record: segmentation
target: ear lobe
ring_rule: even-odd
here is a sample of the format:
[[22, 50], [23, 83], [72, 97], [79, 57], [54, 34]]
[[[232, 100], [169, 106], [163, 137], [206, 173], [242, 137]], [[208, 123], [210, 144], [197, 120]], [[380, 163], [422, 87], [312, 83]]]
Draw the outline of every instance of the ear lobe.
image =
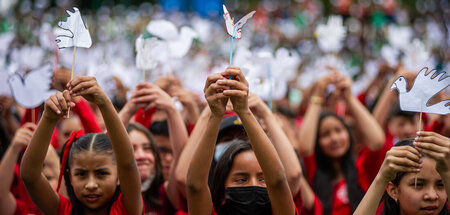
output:
[[120, 186], [120, 180], [118, 178], [116, 184], [118, 186]]
[[391, 182], [389, 182], [387, 187], [386, 190], [389, 196], [397, 202], [398, 200], [398, 187]]

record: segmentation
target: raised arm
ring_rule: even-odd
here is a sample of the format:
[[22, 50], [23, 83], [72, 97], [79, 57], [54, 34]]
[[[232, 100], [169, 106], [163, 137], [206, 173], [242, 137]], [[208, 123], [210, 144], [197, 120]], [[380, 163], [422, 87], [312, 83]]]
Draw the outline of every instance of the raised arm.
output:
[[341, 75], [339, 80], [336, 85], [336, 92], [342, 96], [346, 102], [349, 109], [351, 115], [354, 119], [356, 124], [355, 128], [358, 129], [359, 133], [362, 134], [362, 139], [369, 149], [373, 150], [377, 150], [383, 147], [385, 143], [385, 135], [381, 127], [363, 104], [361, 104], [357, 98], [352, 95], [351, 90], [351, 86], [352, 82], [350, 78]]
[[292, 195], [294, 196], [298, 193], [300, 186], [300, 180], [302, 175], [302, 171], [299, 160], [293, 147], [278, 121], [267, 106], [258, 96], [254, 94], [249, 94], [249, 105], [253, 113], [263, 120], [265, 125], [267, 126], [268, 136], [270, 137], [275, 148], [286, 171], [286, 175]]
[[111, 141], [116, 159], [119, 178], [124, 204], [130, 214], [141, 215], [143, 210], [140, 181], [140, 178], [134, 155], [133, 149], [126, 130], [115, 109], [112, 103], [100, 87], [99, 87], [95, 77], [79, 76], [76, 77], [68, 83], [69, 90], [73, 96], [82, 96], [87, 100], [96, 104], [99, 108], [103, 116], [108, 133], [108, 135]]
[[315, 144], [315, 140], [317, 132], [319, 118], [322, 108], [322, 104], [325, 98], [327, 87], [330, 82], [334, 80], [334, 76], [326, 76], [319, 79], [316, 83], [314, 87], [310, 102], [308, 106], [301, 125], [298, 130], [297, 135], [298, 143], [298, 147], [299, 153], [303, 156], [308, 156], [314, 153]]
[[413, 147], [407, 146], [401, 146], [397, 147], [394, 147], [386, 153], [385, 159], [377, 175], [355, 211], [353, 215], [374, 215], [378, 208], [379, 204], [387, 185], [389, 181], [393, 180], [396, 176], [397, 172], [409, 172], [416, 173], [420, 171], [420, 160], [419, 151]]
[[[72, 102], [69, 91], [65, 90], [49, 97], [45, 102], [45, 109], [29, 145], [26, 150], [22, 159], [21, 168], [21, 177], [29, 195], [37, 207], [45, 214], [57, 214], [59, 202], [59, 195], [53, 190], [45, 176], [41, 174], [44, 160], [48, 150], [48, 148], [53, 131], [59, 118], [65, 115], [68, 109], [68, 106], [74, 107], [76, 105]], [[43, 195], [47, 198], [42, 198]]]
[[231, 76], [232, 80], [222, 79], [217, 81], [218, 84], [229, 88], [223, 91], [224, 96], [229, 96], [233, 106], [233, 108], [240, 118], [246, 131], [258, 161], [264, 174], [264, 178], [268, 191], [271, 202], [272, 210], [275, 215], [279, 215], [295, 214], [295, 208], [291, 192], [286, 177], [285, 170], [275, 148], [250, 110], [248, 104], [248, 84], [244, 76], [238, 67], [229, 67], [222, 73], [222, 76], [227, 77]]
[[211, 115], [211, 112], [208, 106], [202, 112], [182, 152], [179, 159], [178, 163], [176, 167], [175, 173], [178, 189], [182, 192], [180, 193], [186, 197], [186, 183], [189, 164], [190, 164], [199, 143], [200, 138], [202, 137], [207, 127], [208, 121]]
[[168, 181], [165, 185], [169, 199], [175, 207], [178, 205], [178, 190], [176, 184], [175, 169], [182, 151], [187, 141], [188, 137], [187, 131], [180, 113], [177, 109], [173, 100], [167, 93], [157, 86], [149, 83], [142, 83], [137, 85], [137, 91], [133, 95], [132, 101], [139, 105], [142, 104], [147, 104], [145, 109], [156, 108], [165, 112], [167, 116], [168, 127], [169, 131], [169, 140], [173, 150], [173, 160], [170, 168], [170, 172]]
[[26, 123], [23, 127], [17, 130], [15, 135], [11, 143], [3, 157], [0, 164], [0, 178], [2, 179], [0, 183], [0, 210], [4, 215], [13, 214], [17, 207], [15, 199], [13, 195], [10, 191], [11, 186], [14, 179], [14, 168], [19, 155], [22, 150], [29, 144], [34, 132], [36, 125], [32, 123]]

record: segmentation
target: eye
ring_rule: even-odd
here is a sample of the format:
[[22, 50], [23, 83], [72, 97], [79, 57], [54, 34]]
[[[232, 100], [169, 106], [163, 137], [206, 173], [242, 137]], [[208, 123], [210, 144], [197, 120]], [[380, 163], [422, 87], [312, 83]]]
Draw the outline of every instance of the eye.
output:
[[424, 184], [421, 182], [417, 182], [417, 183], [416, 185], [413, 181], [413, 183], [410, 183], [409, 186], [416, 189], [421, 189], [422, 188]]
[[105, 176], [110, 175], [109, 172], [105, 171], [101, 171], [97, 172], [97, 175], [101, 176]]
[[75, 172], [74, 175], [77, 176], [82, 177], [86, 175], [86, 173], [84, 172], [79, 171], [81, 172]]
[[239, 183], [246, 183], [247, 181], [247, 179], [245, 178], [238, 178], [234, 179], [234, 182]]
[[264, 177], [260, 177], [259, 180], [259, 182], [264, 182], [265, 184], [265, 180]]

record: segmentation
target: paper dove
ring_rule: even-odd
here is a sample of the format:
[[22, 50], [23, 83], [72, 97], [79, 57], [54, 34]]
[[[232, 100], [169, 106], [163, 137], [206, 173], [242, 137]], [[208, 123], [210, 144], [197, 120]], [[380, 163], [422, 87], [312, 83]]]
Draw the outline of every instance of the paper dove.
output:
[[185, 26], [181, 27], [180, 33], [174, 24], [166, 20], [154, 20], [149, 23], [147, 27], [147, 31], [152, 34], [164, 40], [167, 44], [169, 48], [170, 52], [170, 56], [174, 58], [180, 58], [187, 54], [192, 44], [193, 39], [198, 37], [198, 34], [192, 28]]
[[399, 101], [401, 110], [405, 111], [420, 112], [439, 114], [445, 115], [450, 114], [450, 106], [446, 106], [446, 104], [450, 103], [450, 100], [441, 101], [433, 105], [429, 106], [428, 103], [432, 97], [449, 86], [450, 84], [450, 78], [444, 75], [447, 73], [443, 71], [439, 74], [437, 70], [433, 70], [427, 75], [428, 68], [425, 67], [418, 73], [416, 77], [413, 85], [410, 91], [407, 93], [407, 83], [405, 77], [401, 76], [395, 80], [395, 81], [391, 86], [391, 90], [397, 89], [399, 93]]
[[78, 8], [74, 7], [74, 12], [67, 10], [66, 11], [69, 15], [66, 21], [60, 21], [58, 24], [59, 27], [65, 30], [64, 34], [57, 35], [56, 39], [57, 45], [59, 49], [76, 46], [77, 47], [90, 48], [92, 44], [92, 41], [87, 27], [81, 18], [81, 14]]
[[326, 24], [319, 24], [315, 32], [317, 36], [319, 48], [325, 52], [339, 52], [343, 46], [342, 43], [346, 35], [346, 30], [343, 24], [343, 20], [341, 16], [330, 16]]
[[240, 39], [242, 35], [242, 29], [243, 27], [247, 22], [255, 13], [257, 11], [252, 11], [243, 17], [235, 24], [228, 11], [225, 5], [223, 5], [224, 14], [223, 15], [225, 21], [227, 33], [232, 37], [235, 38]]
[[13, 96], [16, 102], [20, 105], [26, 108], [34, 108], [38, 106], [44, 102], [49, 96], [57, 92], [56, 90], [50, 90], [50, 87], [52, 75], [52, 64], [47, 64], [42, 67], [35, 70], [30, 71], [23, 79], [20, 75], [16, 73], [11, 75], [8, 80]]

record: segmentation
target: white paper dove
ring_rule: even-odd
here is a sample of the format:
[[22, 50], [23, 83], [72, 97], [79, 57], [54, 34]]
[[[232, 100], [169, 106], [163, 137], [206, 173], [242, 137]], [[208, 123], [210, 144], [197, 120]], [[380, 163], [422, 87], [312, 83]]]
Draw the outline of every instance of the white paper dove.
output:
[[179, 33], [177, 27], [173, 23], [166, 20], [154, 20], [149, 23], [147, 27], [147, 31], [152, 34], [164, 40], [167, 44], [170, 52], [170, 56], [174, 58], [180, 58], [187, 54], [192, 44], [193, 39], [199, 37], [196, 31], [189, 27], [185, 26], [182, 27]]
[[321, 24], [317, 27], [315, 32], [318, 40], [318, 44], [320, 49], [325, 52], [338, 52], [342, 49], [343, 45], [342, 43], [346, 35], [346, 30], [343, 24], [343, 20], [341, 16], [330, 16], [326, 24]]
[[226, 27], [227, 32], [231, 37], [239, 39], [242, 37], [242, 29], [243, 27], [247, 22], [256, 12], [257, 11], [252, 11], [243, 17], [235, 24], [234, 25], [234, 21], [231, 17], [225, 5], [223, 5], [223, 9], [224, 13], [223, 16], [225, 21]]
[[77, 47], [90, 48], [92, 44], [92, 41], [88, 30], [85, 24], [82, 19], [81, 14], [78, 8], [74, 7], [74, 12], [67, 10], [68, 16], [66, 21], [59, 21], [58, 26], [64, 30], [65, 30], [63, 34], [58, 34], [56, 38], [57, 45], [59, 49], [66, 48], [75, 46]]
[[420, 112], [439, 114], [445, 115], [450, 114], [450, 105], [446, 107], [446, 104], [450, 103], [450, 100], [444, 100], [432, 105], [428, 105], [428, 103], [432, 97], [441, 91], [447, 88], [450, 84], [450, 77], [446, 76], [446, 72], [443, 71], [439, 74], [437, 70], [433, 70], [427, 74], [428, 68], [425, 67], [418, 73], [416, 77], [413, 85], [410, 91], [407, 91], [407, 84], [406, 79], [402, 76], [396, 79], [394, 83], [391, 86], [391, 90], [397, 89], [399, 93], [399, 101], [401, 110], [405, 111]]
[[44, 102], [48, 97], [56, 92], [56, 90], [50, 90], [50, 87], [52, 75], [52, 64], [47, 64], [42, 67], [35, 70], [30, 71], [23, 79], [20, 75], [16, 73], [11, 75], [8, 80], [13, 96], [16, 102], [20, 105], [26, 108], [34, 108], [38, 106]]

